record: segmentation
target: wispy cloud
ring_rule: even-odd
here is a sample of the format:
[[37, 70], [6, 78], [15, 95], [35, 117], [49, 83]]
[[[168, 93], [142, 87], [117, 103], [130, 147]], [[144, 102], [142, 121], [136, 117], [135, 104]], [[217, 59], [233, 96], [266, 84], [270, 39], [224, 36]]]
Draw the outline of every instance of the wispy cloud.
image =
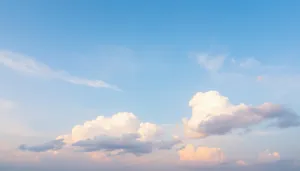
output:
[[198, 64], [200, 65], [207, 70], [212, 71], [217, 71], [222, 67], [226, 57], [225, 55], [214, 55], [206, 54], [202, 53], [204, 54], [198, 54], [197, 57]]
[[0, 51], [0, 64], [11, 69], [19, 72], [28, 74], [33, 75], [61, 80], [72, 84], [82, 85], [90, 87], [99, 88], [107, 88], [119, 91], [121, 91], [121, 89], [114, 85], [112, 85], [101, 80], [92, 80], [85, 78], [74, 76], [63, 70], [55, 70], [51, 68], [51, 67], [47, 65], [37, 61], [33, 58], [18, 53], [7, 51]]
[[261, 64], [260, 61], [259, 61], [254, 58], [247, 58], [247, 59], [243, 61], [239, 64], [241, 66], [239, 67], [246, 68], [252, 68], [258, 66], [262, 65]]

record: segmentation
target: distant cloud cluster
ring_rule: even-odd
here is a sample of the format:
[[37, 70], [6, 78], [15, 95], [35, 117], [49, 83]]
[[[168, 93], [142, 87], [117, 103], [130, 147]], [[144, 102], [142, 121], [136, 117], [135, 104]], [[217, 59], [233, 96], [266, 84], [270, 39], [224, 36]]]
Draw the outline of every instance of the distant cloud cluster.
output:
[[207, 164], [218, 164], [223, 162], [225, 157], [224, 153], [223, 152], [220, 148], [216, 148], [204, 147], [200, 146], [195, 148], [194, 145], [190, 144], [188, 144], [182, 149], [178, 152], [181, 161], [196, 161], [201, 162]]
[[185, 132], [188, 137], [195, 138], [201, 138], [212, 135], [223, 135], [231, 132], [236, 129], [246, 129], [253, 126], [257, 125], [261, 123], [269, 121], [271, 126], [281, 128], [285, 128], [292, 127], [300, 125], [300, 119], [298, 115], [292, 111], [283, 107], [283, 106], [270, 103], [265, 103], [259, 106], [254, 106], [243, 104], [235, 105], [231, 104], [228, 98], [222, 95], [216, 91], [209, 91], [207, 92], [200, 92], [196, 93], [192, 99], [190, 100], [189, 105], [192, 109], [192, 115], [190, 119], [184, 118], [183, 123], [185, 127]]
[[[35, 145], [22, 145], [18, 148], [23, 151], [39, 152], [54, 151], [60, 150], [65, 146], [72, 149], [77, 152], [90, 153], [92, 158], [105, 158], [111, 156], [130, 154], [137, 156], [153, 153], [155, 151], [177, 149], [180, 161], [196, 161], [207, 164], [214, 164], [224, 162], [225, 156], [223, 152], [220, 148], [200, 146], [197, 147], [191, 144], [185, 145], [185, 138], [173, 137], [169, 135], [165, 134], [163, 127], [150, 122], [141, 122], [135, 114], [127, 112], [120, 112], [109, 117], [99, 116], [96, 119], [87, 121], [82, 124], [74, 126], [71, 132], [68, 134], [58, 136], [57, 139], [43, 144]], [[243, 104], [233, 105], [226, 96], [222, 96], [218, 91], [209, 91], [196, 93], [190, 101], [189, 105], [192, 109], [192, 114], [190, 118], [183, 118], [184, 131], [187, 138], [204, 138], [213, 135], [222, 135], [227, 134], [237, 129], [242, 129], [247, 130], [252, 127], [266, 122], [271, 126], [279, 128], [286, 128], [300, 125], [299, 117], [296, 113], [283, 107], [283, 106], [270, 103], [265, 103], [258, 106], [254, 106]], [[259, 160], [264, 161], [281, 158], [278, 152], [271, 153], [265, 152], [260, 154]], [[247, 165], [246, 161], [238, 160], [236, 165]]]
[[32, 58], [18, 53], [7, 51], [0, 51], [0, 65], [2, 65], [16, 71], [21, 73], [39, 76], [49, 78], [61, 80], [72, 84], [82, 85], [90, 87], [99, 88], [108, 88], [116, 90], [120, 90], [117, 86], [113, 85], [112, 85], [101, 80], [92, 80], [71, 75], [67, 72], [62, 70], [55, 70], [45, 64], [39, 62]]

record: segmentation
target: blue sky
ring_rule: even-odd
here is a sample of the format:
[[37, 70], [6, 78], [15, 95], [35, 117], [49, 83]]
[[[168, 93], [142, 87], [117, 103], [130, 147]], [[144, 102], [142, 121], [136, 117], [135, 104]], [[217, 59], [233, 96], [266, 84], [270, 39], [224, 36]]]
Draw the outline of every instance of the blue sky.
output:
[[[89, 120], [93, 120], [98, 116], [110, 117], [119, 112], [132, 112], [142, 121], [174, 127], [172, 134], [183, 136], [182, 118], [190, 118], [193, 112], [188, 103], [197, 92], [215, 91], [228, 98], [231, 104], [237, 105], [241, 103], [256, 106], [267, 102], [291, 109], [297, 116], [300, 111], [298, 97], [300, 90], [299, 51], [300, 39], [299, 8], [300, 2], [295, 0], [283, 1], [259, 0], [247, 1], [176, 1], [98, 1], [44, 1], [31, 0], [27, 1], [10, 0], [2, 0], [0, 4], [0, 77], [0, 98], [17, 105], [12, 114], [4, 110], [4, 122], [21, 125], [36, 133], [33, 137], [42, 137], [46, 140], [50, 140], [60, 135], [69, 133], [75, 125], [80, 125]], [[236, 157], [251, 155], [251, 149], [260, 150], [271, 148], [289, 158], [294, 158], [300, 149], [293, 143], [287, 146], [299, 129], [295, 127], [284, 129], [265, 128], [264, 124], [251, 124], [255, 131], [244, 135], [226, 134], [203, 140], [185, 140], [202, 146], [216, 146], [235, 154], [229, 142], [241, 139], [249, 149], [244, 155], [237, 152]], [[19, 136], [29, 132], [17, 131]], [[15, 139], [4, 138], [10, 143]], [[236, 148], [244, 149], [243, 143]], [[259, 146], [262, 141], [266, 142]]]

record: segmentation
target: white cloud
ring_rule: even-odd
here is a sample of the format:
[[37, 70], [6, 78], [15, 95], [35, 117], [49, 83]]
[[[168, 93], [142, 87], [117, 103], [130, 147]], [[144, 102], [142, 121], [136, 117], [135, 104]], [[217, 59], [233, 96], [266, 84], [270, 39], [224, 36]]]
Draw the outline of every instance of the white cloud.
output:
[[216, 91], [209, 91], [203, 93], [199, 92], [190, 100], [189, 105], [192, 109], [192, 115], [190, 119], [183, 118], [183, 123], [185, 127], [185, 132], [188, 137], [194, 138], [198, 138], [207, 136], [212, 135], [220, 135], [228, 133], [235, 129], [246, 129], [250, 127], [261, 123], [265, 121], [270, 121], [272, 122], [271, 126], [274, 126], [280, 128], [284, 128], [296, 126], [300, 126], [299, 116], [293, 112], [289, 110], [284, 108], [283, 106], [270, 103], [265, 103], [257, 107], [249, 105], [243, 104], [235, 105], [231, 104], [228, 98], [221, 95]]
[[266, 151], [261, 152], [258, 157], [258, 160], [261, 162], [269, 162], [276, 161], [280, 160], [280, 154], [277, 152], [271, 152], [268, 150], [264, 150]]
[[108, 88], [116, 90], [121, 90], [116, 86], [112, 85], [101, 80], [92, 80], [84, 78], [73, 76], [68, 73], [68, 72], [61, 70], [55, 70], [45, 64], [42, 63], [37, 61], [30, 57], [17, 53], [6, 51], [0, 51], [0, 64], [11, 69], [22, 73], [39, 76], [49, 78], [58, 79], [69, 83], [87, 86], [97, 88]]
[[207, 54], [201, 54], [197, 55], [197, 60], [199, 65], [200, 65], [204, 68], [210, 71], [218, 71], [223, 65], [224, 61], [226, 57], [227, 56], [221, 55], [217, 55], [215, 56]]
[[111, 136], [120, 137], [125, 134], [140, 134], [140, 140], [150, 140], [157, 137], [161, 134], [161, 128], [157, 125], [151, 123], [147, 123], [142, 122], [132, 113], [125, 112], [121, 112], [115, 114], [110, 117], [99, 116], [94, 120], [87, 121], [82, 125], [78, 125], [74, 126], [70, 135], [65, 135], [66, 139], [71, 139], [71, 142], [75, 142], [80, 140], [91, 139], [101, 135], [107, 135]]
[[108, 152], [108, 155], [112, 155], [112, 153], [120, 154], [131, 153], [137, 155], [145, 154], [150, 153], [154, 150], [163, 150], [170, 149], [180, 143], [181, 141], [175, 138], [170, 140], [163, 140], [163, 132], [162, 127], [155, 124], [146, 122], [142, 122], [132, 113], [124, 112], [120, 112], [115, 114], [110, 117], [98, 116], [95, 120], [87, 121], [82, 125], [77, 125], [73, 127], [71, 134], [62, 135], [57, 137], [57, 139], [64, 139], [64, 142], [75, 147], [79, 147], [81, 151], [87, 152], [91, 152], [98, 151]]
[[219, 148], [213, 148], [200, 146], [196, 148], [191, 144], [189, 144], [179, 151], [178, 152], [181, 161], [196, 161], [201, 162], [207, 164], [215, 164], [222, 163], [224, 160], [224, 155], [223, 151]]

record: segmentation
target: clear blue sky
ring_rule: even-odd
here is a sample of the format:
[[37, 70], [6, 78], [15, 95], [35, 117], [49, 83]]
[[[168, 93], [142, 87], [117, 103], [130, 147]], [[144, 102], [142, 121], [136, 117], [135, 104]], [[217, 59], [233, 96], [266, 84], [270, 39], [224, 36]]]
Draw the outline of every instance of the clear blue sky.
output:
[[[234, 0], [186, 1], [180, 0], [150, 1], [132, 0], [128, 1], [116, 0], [103, 1], [55, 0], [50, 1], [42, 0], [0, 0], [0, 50], [16, 53], [44, 64], [53, 70], [66, 72], [73, 76], [93, 80], [102, 80], [110, 84], [118, 86], [123, 91], [117, 91], [107, 88], [98, 88], [68, 83], [65, 78], [59, 78], [43, 71], [42, 76], [20, 73], [10, 66], [0, 64], [0, 98], [17, 101], [24, 113], [17, 116], [33, 129], [53, 133], [68, 132], [73, 126], [95, 118], [99, 115], [110, 116], [115, 113], [125, 111], [134, 113], [142, 120], [162, 124], [179, 124], [183, 117], [190, 117], [191, 113], [188, 102], [196, 92], [215, 90], [228, 97], [233, 104], [243, 103], [256, 105], [268, 102], [283, 104], [299, 113], [300, 111], [297, 94], [300, 93], [299, 59], [300, 51], [300, 1], [294, 0]], [[223, 56], [225, 61], [215, 70], [207, 69], [207, 65], [199, 62], [198, 54], [208, 54], [212, 58]], [[241, 64], [249, 59], [253, 59], [260, 65], [246, 68]], [[282, 143], [278, 143], [278, 148], [282, 147]], [[292, 137], [292, 133], [288, 134], [285, 136]], [[259, 76], [264, 81], [258, 80]]]

